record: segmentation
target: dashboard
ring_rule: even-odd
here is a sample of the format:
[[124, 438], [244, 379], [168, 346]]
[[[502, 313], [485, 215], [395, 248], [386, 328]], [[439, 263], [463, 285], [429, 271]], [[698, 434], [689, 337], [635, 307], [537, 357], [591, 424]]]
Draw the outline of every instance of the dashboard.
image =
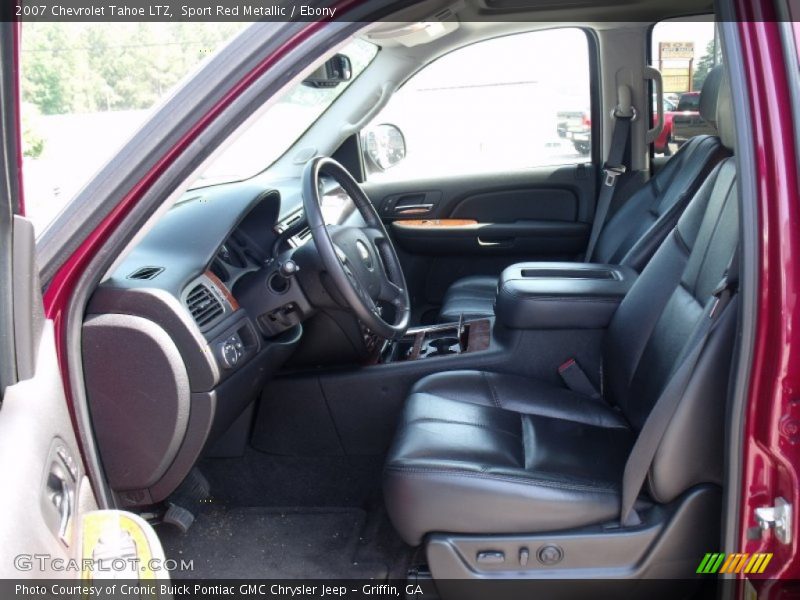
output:
[[[112, 490], [122, 506], [144, 506], [164, 500], [181, 482], [202, 453], [220, 439], [254, 403], [265, 382], [292, 356], [303, 334], [302, 322], [313, 312], [296, 278], [284, 275], [285, 257], [307, 244], [311, 236], [303, 215], [299, 180], [285, 180], [266, 187], [251, 181], [222, 185], [187, 192], [101, 282], [89, 302], [83, 326], [83, 357], [89, 404], [98, 435], [98, 445]], [[327, 221], [340, 224], [358, 214], [348, 196], [337, 185], [325, 181], [321, 196]], [[129, 448], [149, 448], [132, 458]]]

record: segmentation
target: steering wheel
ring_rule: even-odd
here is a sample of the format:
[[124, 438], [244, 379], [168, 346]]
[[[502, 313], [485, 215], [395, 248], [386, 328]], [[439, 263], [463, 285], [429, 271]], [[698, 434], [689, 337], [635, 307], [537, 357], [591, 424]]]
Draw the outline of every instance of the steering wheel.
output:
[[[303, 172], [302, 191], [305, 215], [321, 261], [336, 289], [363, 324], [373, 332], [387, 339], [395, 339], [402, 337], [409, 325], [410, 303], [405, 280], [400, 263], [391, 241], [373, 205], [361, 188], [346, 169], [331, 157], [316, 157], [307, 164]], [[320, 194], [320, 178], [322, 174], [333, 178], [349, 196], [366, 223], [364, 227], [337, 225], [326, 225], [321, 209]], [[385, 320], [378, 305], [378, 301], [388, 302], [395, 307], [394, 324]]]

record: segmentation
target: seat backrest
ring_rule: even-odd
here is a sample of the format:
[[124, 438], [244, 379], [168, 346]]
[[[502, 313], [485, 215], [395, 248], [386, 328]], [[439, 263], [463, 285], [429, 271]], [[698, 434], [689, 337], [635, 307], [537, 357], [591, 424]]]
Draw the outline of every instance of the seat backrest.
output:
[[[640, 430], [667, 382], [688, 350], [687, 343], [725, 273], [738, 243], [739, 230], [735, 159], [729, 158], [717, 165], [692, 199], [676, 226], [663, 242], [615, 313], [606, 336], [603, 359], [605, 396], [618, 406], [636, 431]], [[707, 342], [679, 406], [662, 440], [651, 468], [649, 483], [651, 495], [658, 501], [667, 502], [698, 482], [721, 482], [724, 421], [724, 411], [731, 352], [736, 323], [736, 302], [731, 302], [725, 309]], [[718, 127], [723, 145], [733, 151], [733, 126], [730, 111], [730, 88], [725, 79], [718, 100]]]
[[[640, 272], [672, 229], [690, 200], [716, 164], [730, 154], [720, 142], [717, 135], [703, 135], [690, 138], [648, 183], [631, 196], [609, 220], [601, 232], [592, 261], [629, 266]], [[702, 118], [714, 125], [717, 120], [716, 108], [722, 75], [722, 66], [710, 70], [702, 89], [700, 108]]]

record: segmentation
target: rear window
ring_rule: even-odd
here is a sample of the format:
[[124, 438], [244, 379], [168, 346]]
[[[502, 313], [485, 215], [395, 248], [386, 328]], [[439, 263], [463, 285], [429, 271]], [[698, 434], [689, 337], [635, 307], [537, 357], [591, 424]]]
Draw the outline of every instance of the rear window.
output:
[[[663, 21], [654, 25], [651, 34], [650, 65], [660, 71], [663, 83], [664, 121], [662, 130], [653, 140], [653, 151], [655, 155], [671, 155], [693, 136], [717, 133], [713, 126], [699, 118], [700, 93], [709, 72], [721, 62], [721, 47], [717, 34], [713, 15], [701, 15]], [[654, 86], [650, 86], [653, 92], [651, 123], [656, 125], [657, 99]]]

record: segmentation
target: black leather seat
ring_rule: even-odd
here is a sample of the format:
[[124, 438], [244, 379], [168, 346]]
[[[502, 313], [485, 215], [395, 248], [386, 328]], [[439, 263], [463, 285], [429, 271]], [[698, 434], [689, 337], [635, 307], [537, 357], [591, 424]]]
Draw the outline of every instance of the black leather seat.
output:
[[[690, 139], [645, 186], [632, 195], [610, 219], [600, 233], [592, 262], [626, 265], [640, 272], [651, 258], [658, 247], [674, 226], [689, 200], [712, 169], [727, 153], [721, 145], [718, 136], [703, 135]], [[447, 289], [439, 315], [439, 322], [457, 322], [462, 314], [466, 320], [493, 316], [498, 280], [495, 276], [472, 276], [459, 279]], [[700, 113], [705, 120], [716, 124], [716, 106], [722, 69], [716, 68], [708, 75], [701, 93]]]
[[[596, 399], [529, 378], [477, 371], [444, 372], [422, 379], [412, 390], [387, 459], [384, 478], [384, 497], [391, 520], [405, 541], [416, 546], [431, 532], [478, 534], [529, 533], [566, 529], [615, 520], [619, 517], [622, 474], [632, 446], [660, 394], [684, 356], [690, 339], [728, 266], [738, 243], [738, 212], [734, 161], [729, 157], [714, 169], [617, 309], [606, 333], [603, 350], [604, 399]], [[640, 499], [640, 509], [654, 503], [669, 503], [697, 484], [722, 484], [724, 409], [730, 360], [736, 325], [736, 300], [721, 311], [651, 464], [646, 492]], [[732, 150], [733, 138], [729, 88], [725, 82], [719, 97], [719, 130], [723, 145]]]

